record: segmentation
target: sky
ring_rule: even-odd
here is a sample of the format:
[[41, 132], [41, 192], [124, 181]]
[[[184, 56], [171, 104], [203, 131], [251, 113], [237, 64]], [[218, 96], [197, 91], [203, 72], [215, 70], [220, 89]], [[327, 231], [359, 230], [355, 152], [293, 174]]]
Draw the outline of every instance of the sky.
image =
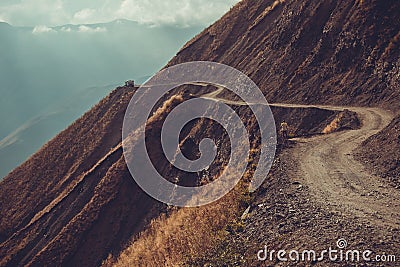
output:
[[15, 26], [45, 26], [49, 27], [70, 24], [90, 24], [104, 22], [109, 22], [118, 19], [126, 19], [136, 21], [143, 24], [162, 25], [173, 25], [185, 27], [190, 26], [208, 26], [224, 14], [235, 4], [241, 0], [0, 0], [0, 21], [6, 22]]

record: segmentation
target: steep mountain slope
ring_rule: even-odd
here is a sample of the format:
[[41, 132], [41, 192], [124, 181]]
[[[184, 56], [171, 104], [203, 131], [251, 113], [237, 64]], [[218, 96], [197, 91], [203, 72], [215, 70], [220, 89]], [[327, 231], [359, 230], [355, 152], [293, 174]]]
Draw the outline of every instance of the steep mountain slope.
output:
[[121, 140], [120, 130], [124, 113], [124, 109], [133, 93], [135, 88], [121, 88], [99, 103], [96, 107], [51, 141], [25, 163], [14, 171], [0, 183], [1, 220], [0, 225], [1, 240], [2, 244], [0, 250], [1, 265], [15, 266], [28, 264], [41, 265], [51, 262], [55, 264], [74, 265], [98, 265], [103, 257], [113, 250], [117, 249], [135, 233], [140, 232], [147, 220], [158, 214], [151, 211], [159, 205], [138, 188], [131, 178], [122, 156], [122, 150], [118, 145]]
[[400, 21], [398, 17], [399, 1], [383, 1], [373, 0], [364, 2], [344, 0], [340, 1], [243, 1], [217, 23], [207, 29], [186, 45], [170, 63], [172, 65], [191, 60], [213, 60], [233, 66], [249, 75], [261, 88], [271, 102], [284, 101], [308, 103], [324, 103], [381, 105], [399, 107], [399, 52]]
[[[83, 117], [49, 143], [0, 183], [0, 265], [42, 265], [49, 262], [60, 265], [99, 265], [110, 253], [117, 256], [130, 239], [140, 244], [157, 241], [156, 250], [163, 248], [168, 252], [170, 247], [181, 241], [169, 233], [156, 233], [165, 229], [181, 231], [185, 226], [168, 219], [169, 209], [146, 195], [134, 182], [127, 171], [120, 146], [122, 118], [129, 100], [137, 89], [120, 87]], [[258, 1], [244, 0], [220, 20], [186, 45], [168, 65], [195, 60], [212, 60], [228, 64], [245, 72], [260, 86], [269, 101], [347, 105], [377, 105], [399, 111], [399, 53], [397, 39], [400, 24], [397, 14], [400, 7], [400, 1], [358, 1], [348, 0]], [[194, 159], [198, 154], [198, 142], [205, 137], [218, 138], [220, 156], [211, 168], [209, 176], [214, 177], [226, 162], [228, 147], [223, 141], [228, 137], [221, 129], [206, 120], [201, 120], [189, 125], [182, 133], [183, 146]], [[274, 111], [277, 121], [288, 118], [301, 125], [309, 126], [310, 114], [315, 116], [318, 123], [308, 130], [320, 131], [335, 118], [334, 112], [317, 110], [286, 110], [279, 108]], [[158, 139], [163, 118], [173, 106], [193, 93], [200, 96], [212, 89], [192, 87], [179, 88], [171, 95], [179, 94], [160, 107], [159, 117], [151, 117], [150, 138]], [[180, 178], [181, 174], [162, 159], [160, 143], [154, 143], [151, 153], [159, 171], [168, 174], [166, 178]], [[291, 183], [271, 176], [269, 180], [278, 197], [295, 196], [294, 192], [283, 193], [279, 186], [288, 185], [293, 192]], [[257, 132], [254, 118], [246, 107], [236, 107], [237, 112], [252, 132]], [[213, 218], [207, 217], [207, 210], [200, 209], [191, 213], [188, 219], [196, 221], [206, 216], [208, 225], [213, 225]], [[274, 215], [274, 231], [281, 231], [287, 219], [280, 213]], [[318, 223], [293, 218], [296, 229]], [[185, 176], [191, 184], [201, 182], [202, 173]], [[306, 196], [300, 199], [310, 213], [316, 209]], [[386, 133], [375, 135], [376, 142], [372, 148], [379, 146]], [[232, 231], [244, 228], [240, 223], [234, 223], [225, 229]], [[229, 214], [211, 210], [212, 216], [231, 218]], [[269, 184], [260, 189], [260, 196], [271, 188]], [[193, 242], [202, 242], [201, 236], [210, 235], [204, 231]], [[397, 124], [393, 122], [386, 131], [392, 133]], [[251, 142], [255, 151], [258, 145], [256, 137]], [[160, 220], [150, 225], [149, 220], [157, 216]], [[238, 207], [232, 204], [232, 213], [239, 213]], [[276, 172], [283, 172], [279, 163], [275, 165]], [[296, 237], [306, 238], [306, 230]], [[152, 238], [154, 233], [167, 238]], [[223, 92], [221, 98], [233, 97]], [[279, 206], [269, 210], [279, 213]], [[306, 133], [305, 129], [296, 129], [298, 133]], [[299, 209], [298, 217], [307, 213]], [[327, 219], [327, 228], [333, 223]], [[149, 255], [150, 248], [143, 246]], [[140, 263], [147, 259], [137, 258]], [[194, 250], [194, 254], [203, 252]]]

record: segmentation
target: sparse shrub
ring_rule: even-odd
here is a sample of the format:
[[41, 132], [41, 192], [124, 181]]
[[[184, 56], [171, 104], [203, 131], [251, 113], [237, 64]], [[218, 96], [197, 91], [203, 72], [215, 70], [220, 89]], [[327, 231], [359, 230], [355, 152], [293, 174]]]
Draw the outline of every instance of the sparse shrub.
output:
[[335, 118], [330, 124], [326, 126], [322, 132], [324, 134], [328, 134], [342, 130], [351, 129], [355, 129], [359, 127], [360, 126], [360, 122], [355, 112], [352, 112], [346, 109], [338, 114]]

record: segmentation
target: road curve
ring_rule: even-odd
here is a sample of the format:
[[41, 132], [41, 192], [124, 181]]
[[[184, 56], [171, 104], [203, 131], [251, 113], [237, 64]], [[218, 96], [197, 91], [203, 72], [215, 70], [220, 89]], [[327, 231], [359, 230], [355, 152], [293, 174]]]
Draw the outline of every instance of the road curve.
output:
[[[379, 132], [388, 125], [393, 118], [391, 113], [381, 109], [356, 107], [346, 107], [348, 109], [357, 113], [362, 122], [362, 127], [357, 130], [346, 131], [299, 140], [293, 151], [293, 157], [298, 164], [298, 169], [292, 173], [293, 177], [302, 180], [310, 189], [312, 196], [319, 202], [345, 214], [365, 220], [379, 226], [400, 227], [400, 192], [384, 181], [370, 173], [361, 162], [355, 160], [353, 153], [367, 138]], [[344, 107], [333, 107], [337, 110]]]
[[[345, 131], [308, 138], [302, 138], [294, 139], [297, 143], [291, 154], [296, 163], [297, 169], [289, 171], [291, 180], [302, 183], [309, 188], [310, 194], [316, 202], [329, 209], [335, 210], [345, 215], [367, 221], [379, 227], [383, 226], [400, 228], [400, 192], [381, 179], [370, 173], [361, 162], [355, 159], [353, 153], [366, 139], [384, 129], [395, 116], [390, 112], [379, 108], [314, 105], [280, 104], [276, 103], [269, 106], [293, 108], [308, 108], [312, 107], [339, 111], [347, 109], [357, 113], [362, 123], [361, 128], [357, 130]], [[248, 103], [217, 98], [222, 89], [214, 91], [201, 97], [223, 102], [229, 105], [249, 105], [258, 103]]]

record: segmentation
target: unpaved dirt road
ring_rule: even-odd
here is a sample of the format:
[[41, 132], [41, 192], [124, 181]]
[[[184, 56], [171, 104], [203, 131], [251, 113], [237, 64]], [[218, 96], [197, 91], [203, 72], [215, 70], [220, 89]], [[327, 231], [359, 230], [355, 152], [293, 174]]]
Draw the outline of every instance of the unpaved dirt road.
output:
[[[377, 108], [348, 107], [315, 105], [271, 104], [271, 106], [294, 108], [308, 108], [313, 107], [332, 110], [341, 110], [348, 109], [357, 113], [362, 122], [361, 128], [357, 130], [346, 131], [309, 138], [294, 139], [297, 143], [293, 149], [292, 157], [296, 162], [297, 169], [289, 170], [290, 180], [299, 182], [308, 187], [315, 201], [328, 209], [337, 211], [344, 215], [366, 221], [376, 225], [379, 229], [387, 227], [400, 228], [400, 192], [381, 179], [373, 175], [358, 161], [353, 157], [353, 151], [361, 145], [364, 140], [377, 133], [387, 126], [393, 118], [393, 114], [385, 110]], [[253, 104], [218, 98], [218, 94], [223, 90], [221, 89], [201, 97], [223, 102], [229, 105], [244, 105]]]
[[[346, 108], [357, 113], [362, 122], [362, 127], [357, 130], [346, 131], [304, 139], [297, 139], [298, 143], [293, 151], [293, 157], [298, 163], [299, 168], [291, 172], [294, 179], [300, 179], [308, 186], [317, 201], [334, 209], [372, 223], [378, 226], [400, 227], [400, 192], [381, 179], [369, 173], [361, 163], [354, 159], [353, 151], [361, 145], [364, 140], [380, 131], [389, 124], [393, 117], [391, 113], [380, 109], [372, 108], [348, 107]], [[319, 107], [331, 109], [343, 109], [343, 107]]]

